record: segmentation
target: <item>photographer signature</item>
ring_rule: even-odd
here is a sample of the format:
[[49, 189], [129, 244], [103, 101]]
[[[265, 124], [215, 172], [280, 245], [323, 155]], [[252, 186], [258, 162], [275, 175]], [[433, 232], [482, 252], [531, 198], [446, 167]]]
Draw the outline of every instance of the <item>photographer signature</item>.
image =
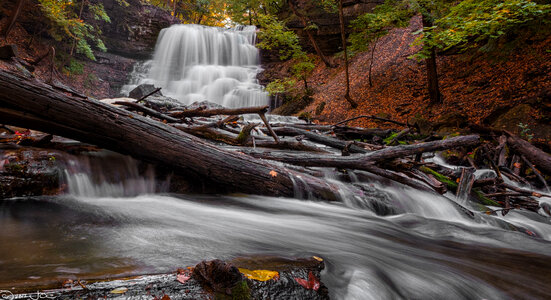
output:
[[45, 299], [54, 299], [58, 297], [55, 293], [51, 293], [43, 292], [38, 291], [34, 293], [20, 294], [15, 294], [15, 295], [11, 292], [7, 290], [0, 290], [0, 299], [5, 300], [26, 299], [34, 300]]

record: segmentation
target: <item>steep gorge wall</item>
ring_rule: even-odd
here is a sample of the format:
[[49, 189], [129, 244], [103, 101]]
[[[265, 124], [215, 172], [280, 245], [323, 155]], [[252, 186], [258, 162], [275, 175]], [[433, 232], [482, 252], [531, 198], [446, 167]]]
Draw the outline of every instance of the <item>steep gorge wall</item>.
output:
[[[314, 31], [315, 38], [325, 55], [329, 55], [342, 51], [341, 47], [340, 24], [338, 14], [325, 11], [319, 4], [318, 1], [296, 0], [297, 8], [313, 23], [317, 25], [318, 29]], [[360, 15], [372, 11], [375, 6], [384, 2], [384, 0], [345, 0], [343, 3], [343, 11], [346, 24], [348, 29], [348, 24]], [[286, 6], [280, 14], [280, 19], [287, 20], [287, 26], [298, 33], [301, 38], [303, 46], [312, 53], [313, 49], [304, 31], [304, 27], [300, 20], [292, 14], [292, 11]]]
[[[116, 0], [87, 0], [94, 4], [102, 3], [111, 22], [107, 22], [95, 19], [85, 6], [82, 17], [85, 22], [101, 30], [101, 37], [107, 49], [107, 53], [95, 51], [96, 61], [92, 61], [79, 54], [75, 54], [73, 59], [83, 64], [82, 72], [60, 75], [59, 80], [88, 95], [98, 98], [114, 97], [118, 96], [121, 86], [127, 82], [127, 77], [136, 61], [151, 58], [158, 35], [162, 29], [179, 22], [177, 18], [171, 17], [170, 11], [151, 5], [140, 0], [126, 0], [127, 6]], [[0, 45], [9, 44], [14, 44], [18, 47], [19, 56], [26, 59], [33, 60], [47, 53], [51, 47], [55, 48], [57, 69], [62, 72], [61, 64], [67, 67], [70, 61], [68, 55], [70, 47], [70, 40], [59, 42], [54, 40], [48, 30], [51, 25], [41, 11], [37, 0], [27, 0], [18, 18], [14, 28], [7, 39], [0, 41]], [[0, 1], [0, 29], [5, 28], [16, 5], [16, 0]], [[34, 75], [44, 80], [48, 80], [51, 75], [51, 58], [42, 61], [36, 68]]]
[[[122, 6], [115, 0], [98, 0], [103, 4], [106, 11], [111, 19], [111, 23], [99, 22], [99, 26], [102, 31], [105, 44], [108, 49], [108, 52], [135, 59], [145, 59], [149, 58], [153, 51], [159, 32], [164, 28], [168, 27], [173, 24], [179, 23], [178, 19], [171, 16], [170, 12], [161, 8], [148, 4], [144, 4], [139, 0], [127, 0], [129, 7]], [[89, 22], [93, 22], [89, 17]]]

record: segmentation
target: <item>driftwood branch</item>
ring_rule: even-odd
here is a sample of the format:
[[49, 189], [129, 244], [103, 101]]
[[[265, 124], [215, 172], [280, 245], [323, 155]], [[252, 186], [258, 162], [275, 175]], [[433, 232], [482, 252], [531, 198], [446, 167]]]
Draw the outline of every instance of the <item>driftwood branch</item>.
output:
[[157, 111], [149, 108], [137, 103], [132, 102], [121, 101], [117, 101], [112, 104], [125, 106], [134, 110], [142, 112], [147, 115], [149, 115], [153, 117], [155, 117], [161, 120], [165, 120], [170, 123], [177, 123], [181, 122], [181, 120], [168, 116]]
[[537, 148], [528, 142], [514, 135], [510, 135], [507, 140], [507, 141], [510, 146], [515, 152], [528, 158], [530, 158], [531, 163], [532, 162], [547, 174], [551, 174], [551, 156], [543, 151]]
[[208, 117], [218, 115], [235, 115], [252, 114], [256, 114], [267, 113], [269, 106], [262, 106], [260, 107], [254, 107], [231, 109], [227, 108], [213, 109], [206, 109], [200, 108], [189, 110], [183, 110], [171, 112], [170, 115], [175, 118], [194, 117]]

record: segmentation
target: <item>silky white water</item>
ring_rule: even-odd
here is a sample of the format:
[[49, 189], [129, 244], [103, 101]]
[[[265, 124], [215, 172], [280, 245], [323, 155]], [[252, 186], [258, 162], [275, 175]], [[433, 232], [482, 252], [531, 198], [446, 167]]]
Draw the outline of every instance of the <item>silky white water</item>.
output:
[[[8, 288], [15, 282], [90, 277], [108, 277], [133, 274], [172, 272], [177, 268], [195, 264], [204, 259], [227, 259], [250, 255], [277, 255], [287, 257], [305, 257], [316, 255], [324, 258], [327, 266], [321, 277], [334, 299], [546, 299], [551, 272], [551, 225], [548, 218], [533, 212], [515, 210], [503, 217], [487, 216], [479, 213], [471, 217], [462, 212], [450, 199], [400, 186], [390, 186], [359, 176], [354, 184], [363, 187], [362, 193], [354, 193], [342, 183], [342, 203], [331, 203], [250, 195], [237, 196], [156, 194], [152, 187], [160, 184], [150, 171], [137, 172], [141, 169], [135, 160], [112, 156], [76, 159], [73, 167], [67, 169], [68, 194], [64, 196], [4, 201], [0, 207], [0, 289]], [[305, 190], [296, 192], [305, 196]]]
[[199, 101], [208, 101], [228, 107], [241, 107], [266, 105], [269, 101], [269, 97], [262, 86], [258, 84], [256, 77], [261, 70], [259, 52], [255, 46], [256, 38], [256, 28], [252, 26], [242, 26], [231, 29], [193, 25], [174, 25], [161, 31], [155, 49], [153, 59], [135, 67], [129, 84], [123, 87], [122, 92], [126, 94], [139, 84], [149, 83], [162, 88], [162, 94], [177, 99], [186, 105]]

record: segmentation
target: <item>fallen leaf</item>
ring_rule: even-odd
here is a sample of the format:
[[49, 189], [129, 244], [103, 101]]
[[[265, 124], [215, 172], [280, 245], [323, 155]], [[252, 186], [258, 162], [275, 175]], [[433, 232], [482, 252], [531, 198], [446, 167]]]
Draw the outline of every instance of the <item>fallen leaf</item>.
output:
[[162, 295], [164, 296], [160, 299], [163, 300], [171, 300], [171, 298], [167, 295]]
[[277, 280], [279, 279], [279, 274], [277, 271], [263, 270], [252, 270], [241, 268], [239, 268], [239, 271], [247, 278], [259, 281], [267, 281], [272, 279]]
[[127, 292], [129, 288], [121, 287], [110, 291], [110, 293], [115, 294], [123, 294]]
[[178, 274], [177, 277], [177, 281], [178, 281], [183, 284], [184, 284], [192, 277], [188, 274], [182, 273], [184, 274]]
[[517, 163], [519, 162], [515, 163], [514, 162], [514, 167], [520, 169], [521, 167], [521, 163]]
[[320, 257], [316, 256], [312, 256], [314, 259], [320, 262], [321, 262], [324, 260]]
[[273, 177], [277, 177], [278, 173], [276, 171], [272, 170], [272, 172], [271, 170], [269, 174]]
[[314, 274], [310, 271], [308, 275], [308, 280], [307, 280], [300, 278], [295, 278], [296, 281], [302, 286], [307, 289], [310, 289], [316, 291], [318, 290], [320, 286], [320, 282], [319, 281]]

